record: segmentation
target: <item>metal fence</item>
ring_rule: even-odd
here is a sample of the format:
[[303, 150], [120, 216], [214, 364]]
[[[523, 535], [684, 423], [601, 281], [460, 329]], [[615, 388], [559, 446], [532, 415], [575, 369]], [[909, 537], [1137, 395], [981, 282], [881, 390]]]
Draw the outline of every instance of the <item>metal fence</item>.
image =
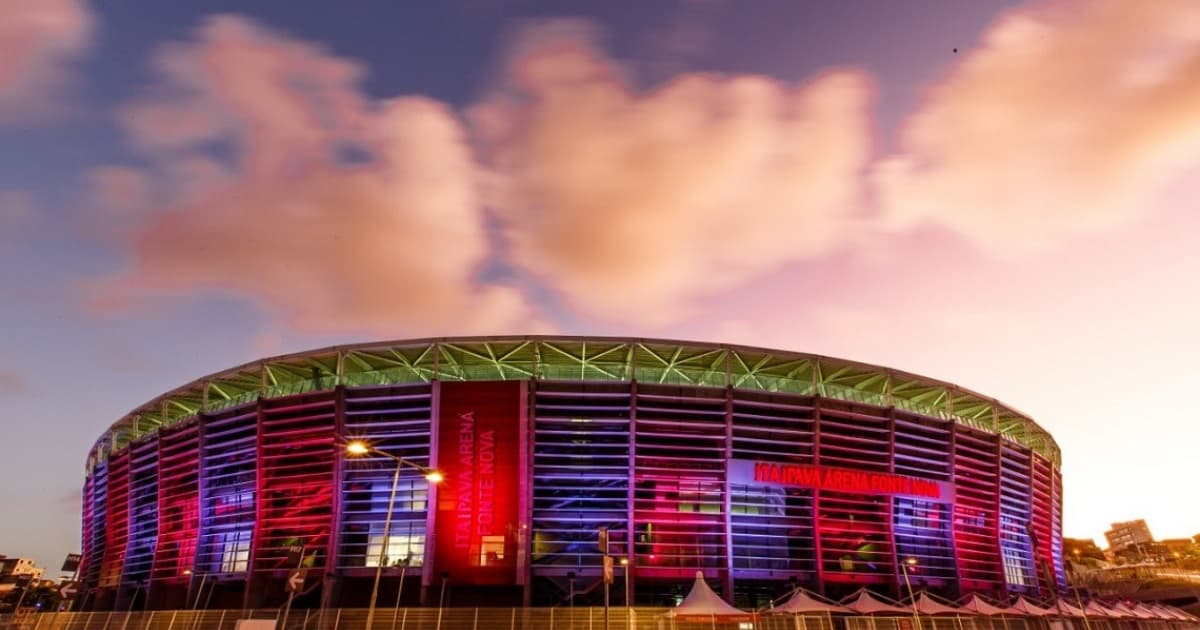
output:
[[[370, 629], [366, 627], [367, 609], [293, 610], [284, 621], [279, 609], [243, 610], [43, 613], [0, 616], [0, 630], [236, 630], [238, 621], [246, 619], [273, 620], [279, 630], [530, 630], [606, 630], [604, 608], [421, 608], [377, 609]], [[1092, 619], [1086, 624], [1081, 620], [1007, 618], [1003, 617], [890, 617], [856, 616], [841, 617], [762, 614], [748, 627], [745, 622], [724, 622], [716, 619], [683, 621], [670, 617], [666, 608], [611, 608], [608, 627], [612, 630], [743, 630], [749, 627], [755, 630], [1197, 630], [1200, 623]]]

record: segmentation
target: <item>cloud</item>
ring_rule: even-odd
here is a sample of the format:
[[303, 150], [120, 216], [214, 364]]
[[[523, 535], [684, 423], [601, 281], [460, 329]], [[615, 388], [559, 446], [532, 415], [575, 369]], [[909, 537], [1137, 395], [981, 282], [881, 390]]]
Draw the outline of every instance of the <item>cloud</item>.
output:
[[30, 194], [24, 191], [10, 190], [0, 190], [0, 227], [7, 228], [27, 224], [34, 220], [36, 213], [36, 206]]
[[44, 237], [46, 230], [46, 226], [40, 205], [30, 192], [23, 190], [0, 189], [0, 249], [6, 248], [15, 250], [34, 239]]
[[25, 393], [29, 390], [29, 386], [28, 382], [23, 375], [15, 371], [0, 369], [0, 395], [17, 395]]
[[68, 490], [60, 495], [56, 502], [59, 506], [65, 508], [70, 512], [75, 512], [77, 513], [83, 501], [82, 488]]
[[157, 368], [155, 360], [132, 345], [115, 341], [107, 341], [98, 344], [93, 348], [92, 355], [97, 364], [110, 371], [126, 373], [149, 373]]
[[868, 105], [871, 93], [869, 82], [859, 71], [830, 71], [805, 85], [789, 86], [765, 77], [684, 74], [651, 91], [639, 91], [623, 75], [623, 69], [570, 29], [558, 28], [521, 43], [502, 89], [471, 113], [491, 175], [488, 202], [502, 221], [512, 263], [564, 295], [571, 305], [587, 313], [613, 319], [639, 318], [662, 322], [680, 318], [698, 296], [711, 295], [785, 263], [818, 256], [845, 244], [855, 228], [862, 171], [870, 156]]
[[899, 140], [899, 151], [875, 166], [874, 175], [887, 223], [897, 228], [928, 220], [949, 225], [982, 246], [1001, 253], [1044, 248], [1072, 232], [1113, 227], [1138, 212], [1176, 171], [1200, 158], [1200, 4], [1187, 0], [1135, 3], [1118, 0], [1045, 3], [1007, 13], [985, 32], [982, 43], [928, 92], [926, 102], [905, 122]]
[[[105, 301], [94, 306], [117, 308], [160, 295], [230, 294], [255, 302], [297, 330], [310, 332], [349, 331], [382, 334], [443, 334], [514, 329], [529, 318], [521, 294], [508, 286], [484, 286], [475, 279], [489, 254], [470, 147], [459, 119], [441, 103], [416, 96], [372, 102], [360, 91], [361, 68], [322, 49], [267, 30], [239, 17], [222, 16], [205, 21], [195, 42], [171, 44], [154, 60], [163, 80], [120, 112], [133, 142], [172, 174], [163, 177], [168, 186], [189, 172], [209, 173], [204, 184], [175, 189], [126, 242], [131, 266], [91, 286]], [[233, 158], [222, 161], [209, 150], [215, 143], [232, 147]]]
[[97, 201], [108, 214], [118, 216], [129, 216], [146, 208], [152, 201], [150, 176], [142, 170], [130, 167], [109, 165], [91, 169], [87, 175], [91, 198]]
[[254, 175], [300, 168], [327, 155], [332, 141], [347, 140], [360, 124], [367, 123], [367, 104], [357, 85], [365, 73], [359, 64], [333, 56], [322, 47], [276, 34], [242, 17], [223, 15], [207, 18], [197, 32], [198, 42], [176, 42], [162, 47], [153, 59], [154, 67], [164, 80], [149, 90], [146, 96], [122, 107], [119, 116], [137, 147], [162, 154], [190, 150], [204, 143], [230, 142], [237, 148], [240, 166]]
[[59, 109], [53, 98], [67, 78], [70, 64], [86, 49], [90, 41], [94, 19], [83, 0], [7, 0], [3, 7], [3, 18], [0, 22], [0, 123], [34, 118]]

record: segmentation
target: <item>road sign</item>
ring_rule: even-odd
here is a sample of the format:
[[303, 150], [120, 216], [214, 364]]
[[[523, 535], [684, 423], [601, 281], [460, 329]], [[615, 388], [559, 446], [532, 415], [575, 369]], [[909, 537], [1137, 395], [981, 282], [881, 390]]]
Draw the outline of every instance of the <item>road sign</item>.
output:
[[288, 554], [285, 562], [287, 566], [298, 566], [302, 559], [304, 552], [304, 546], [300, 544], [291, 544], [288, 548]]
[[72, 553], [67, 555], [60, 570], [67, 573], [74, 573], [78, 568], [82, 559], [82, 554], [76, 553]]
[[78, 583], [73, 581], [69, 581], [60, 586], [59, 591], [60, 596], [64, 599], [73, 599], [78, 593]]
[[304, 585], [306, 575], [304, 570], [297, 570], [288, 575], [287, 582], [287, 591], [290, 593], [295, 593], [301, 591]]

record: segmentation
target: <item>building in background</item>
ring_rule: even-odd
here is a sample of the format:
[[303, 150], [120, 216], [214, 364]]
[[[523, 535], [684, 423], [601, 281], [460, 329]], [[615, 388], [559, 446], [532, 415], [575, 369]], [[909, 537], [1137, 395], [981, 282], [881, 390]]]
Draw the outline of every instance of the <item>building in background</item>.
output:
[[1089, 559], [1103, 562], [1105, 559], [1104, 551], [1091, 539], [1083, 539], [1067, 538], [1063, 537], [1064, 558], [1069, 559]]
[[1131, 521], [1112, 523], [1110, 531], [1104, 532], [1110, 549], [1117, 553], [1132, 547], [1153, 543], [1154, 539], [1144, 519], [1139, 519]]
[[[299, 564], [307, 580], [294, 605], [364, 606], [383, 556], [382, 601], [393, 602], [404, 579], [403, 602], [436, 601], [443, 586], [452, 605], [564, 605], [570, 589], [579, 605], [598, 602], [603, 562], [597, 532], [605, 527], [615, 567], [614, 602], [621, 603], [627, 586], [637, 604], [673, 604], [701, 571], [725, 598], [748, 607], [799, 584], [836, 596], [867, 586], [899, 596], [907, 573], [913, 587], [953, 596], [968, 592], [1047, 595], [1064, 583], [1060, 452], [1052, 437], [1033, 420], [989, 397], [947, 383], [896, 370], [802, 353], [701, 343], [619, 338], [497, 337], [406, 341], [331, 348], [256, 361], [188, 383], [135, 409], [106, 430], [88, 456], [83, 494], [82, 609], [275, 606], [285, 600], [285, 582]], [[349, 457], [344, 448], [349, 438], [444, 473], [445, 483], [431, 487], [416, 468], [400, 468], [391, 517], [387, 508], [398, 464], [388, 457]]]
[[37, 566], [31, 558], [13, 558], [0, 555], [0, 614], [8, 614], [18, 610], [38, 609], [41, 601], [40, 597], [44, 569]]
[[40, 582], [44, 573], [44, 569], [36, 566], [34, 559], [24, 558], [16, 558], [0, 555], [0, 594], [6, 593], [17, 587], [19, 583], [35, 583]]
[[1156, 563], [1174, 559], [1171, 551], [1163, 544], [1155, 541], [1144, 519], [1132, 521], [1113, 523], [1110, 530], [1104, 533], [1109, 545], [1107, 552], [1112, 561], [1121, 564]]
[[1195, 557], [1197, 552], [1197, 547], [1191, 538], [1177, 538], [1175, 539], [1163, 539], [1160, 543], [1172, 557], [1182, 559]]

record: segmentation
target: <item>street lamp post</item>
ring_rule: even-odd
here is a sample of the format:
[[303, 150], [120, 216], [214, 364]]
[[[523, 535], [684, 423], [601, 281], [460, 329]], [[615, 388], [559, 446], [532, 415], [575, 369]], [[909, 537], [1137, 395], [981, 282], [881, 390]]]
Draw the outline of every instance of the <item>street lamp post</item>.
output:
[[441, 586], [438, 607], [438, 613], [436, 625], [436, 630], [441, 630], [442, 618], [444, 606], [446, 586], [450, 574], [444, 570], [441, 574]]
[[575, 595], [574, 588], [574, 582], [577, 574], [573, 571], [568, 571], [567, 575], [569, 586], [569, 599], [568, 597], [570, 614], [570, 627], [574, 628], [574, 599]]
[[433, 484], [440, 483], [443, 479], [442, 473], [403, 458], [380, 450], [371, 446], [362, 440], [354, 440], [347, 443], [346, 450], [348, 454], [358, 456], [370, 454], [382, 456], [395, 461], [395, 470], [393, 475], [385, 519], [382, 539], [370, 601], [365, 626], [367, 630], [371, 630], [377, 601], [380, 582], [390, 543], [391, 524], [395, 498], [402, 468], [406, 466], [413, 468], [421, 472], [429, 483]]
[[631, 594], [630, 583], [630, 571], [631, 567], [628, 557], [621, 559], [620, 563], [624, 568], [624, 597], [626, 609], [626, 628], [631, 627], [631, 611], [632, 613], [630, 598]]
[[918, 562], [917, 558], [911, 556], [906, 558], [901, 565], [902, 572], [909, 595], [913, 611], [914, 622], [916, 630], [922, 630], [917, 602], [912, 589], [907, 567], [915, 567]]
[[399, 613], [398, 610], [401, 604], [401, 600], [406, 572], [407, 567], [411, 564], [412, 556], [411, 550], [403, 560], [399, 562], [401, 568], [400, 581], [395, 602], [391, 630], [395, 630]]

